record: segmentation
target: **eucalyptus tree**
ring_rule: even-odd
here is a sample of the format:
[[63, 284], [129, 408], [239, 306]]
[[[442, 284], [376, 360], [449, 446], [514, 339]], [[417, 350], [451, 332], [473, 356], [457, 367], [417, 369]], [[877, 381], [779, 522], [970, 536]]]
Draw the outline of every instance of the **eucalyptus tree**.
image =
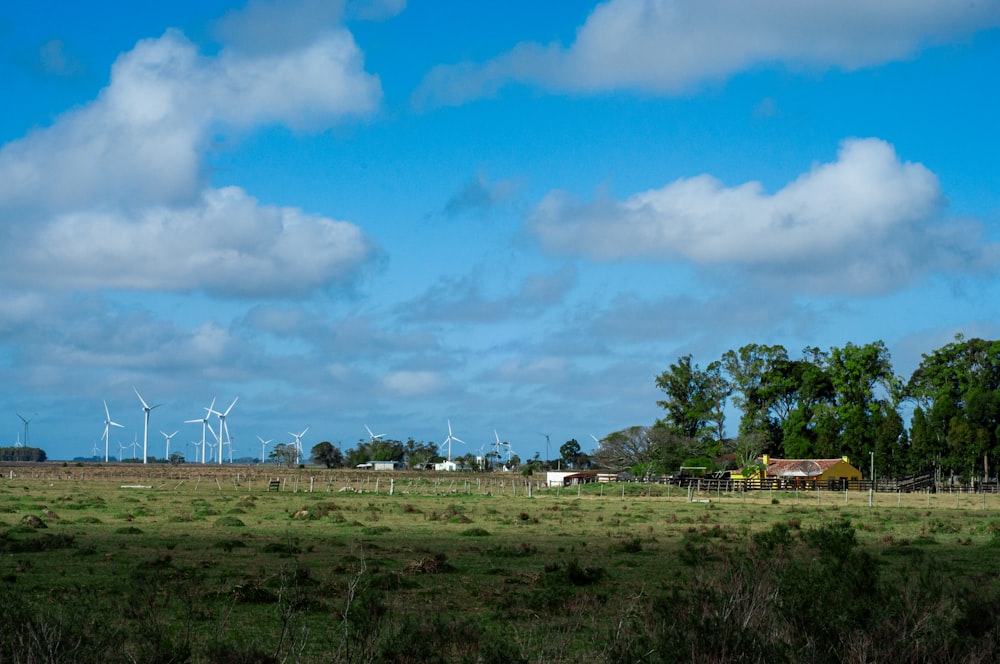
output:
[[725, 443], [725, 409], [727, 400], [733, 390], [723, 374], [722, 362], [714, 362], [704, 369], [693, 363], [691, 354], [681, 357], [656, 378], [656, 386], [665, 393], [666, 398], [656, 403], [666, 410], [666, 416], [657, 424], [676, 435], [705, 444], [702, 452], [712, 455], [720, 453]]
[[922, 463], [972, 476], [981, 470], [985, 476], [990, 474], [991, 460], [995, 465], [1000, 427], [1000, 342], [975, 338], [966, 340], [962, 335], [956, 335], [955, 341], [926, 355], [907, 383], [907, 394], [919, 404], [914, 412], [912, 431], [913, 465]]
[[850, 343], [841, 348], [832, 348], [827, 358], [827, 370], [833, 389], [833, 410], [839, 426], [840, 451], [854, 459], [866, 457], [878, 448], [880, 436], [893, 439], [880, 441], [883, 449], [895, 443], [901, 433], [897, 409], [902, 393], [901, 381], [893, 373], [890, 354], [882, 340], [860, 346]]
[[787, 350], [781, 345], [768, 346], [754, 343], [745, 345], [736, 350], [730, 350], [722, 355], [721, 368], [729, 378], [733, 403], [742, 413], [738, 430], [739, 436], [753, 442], [751, 446], [759, 453], [779, 453], [781, 443], [781, 418], [778, 411], [777, 393], [765, 390], [765, 377], [774, 376], [778, 366], [788, 362]]

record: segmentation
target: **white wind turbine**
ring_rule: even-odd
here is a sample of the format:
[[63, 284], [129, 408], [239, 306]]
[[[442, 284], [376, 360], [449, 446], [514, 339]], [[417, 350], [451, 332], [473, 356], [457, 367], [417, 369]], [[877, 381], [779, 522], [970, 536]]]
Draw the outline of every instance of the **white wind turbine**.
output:
[[232, 443], [227, 424], [226, 418], [240, 397], [238, 395], [224, 412], [210, 411], [219, 417], [219, 431], [218, 435], [219, 441], [219, 451], [218, 458], [220, 464], [223, 460], [222, 454], [224, 446], [229, 444], [230, 450], [230, 457], [232, 452]]
[[143, 464], [147, 463], [148, 441], [148, 428], [151, 410], [162, 404], [157, 404], [153, 406], [148, 405], [139, 393], [137, 389], [133, 386], [133, 388], [142, 405], [144, 413], [144, 430], [143, 453]]
[[24, 431], [25, 435], [24, 444], [26, 446], [30, 446], [29, 429], [29, 424], [31, 420], [24, 417], [19, 413], [17, 415], [22, 421], [24, 425]]
[[105, 443], [105, 456], [104, 460], [107, 464], [109, 457], [109, 435], [110, 427], [114, 427], [125, 428], [120, 424], [112, 421], [106, 401], [104, 401], [104, 405], [106, 413], [106, 416], [104, 432], [102, 437]]
[[307, 426], [301, 433], [297, 434], [290, 432], [288, 433], [294, 437], [294, 442], [296, 450], [296, 463], [302, 457], [303, 451], [301, 442], [301, 438], [306, 434], [310, 427]]
[[385, 434], [374, 434], [370, 428], [366, 425], [364, 425], [366, 429], [370, 436], [369, 443], [373, 443], [385, 436]]
[[170, 440], [179, 432], [175, 431], [169, 435], [161, 430], [161, 434], [165, 437], [166, 441], [165, 459], [169, 462], [170, 456]]
[[453, 435], [450, 419], [447, 421], [448, 425], [448, 436], [442, 445], [447, 445], [448, 450], [448, 454], [447, 459], [450, 462], [452, 459], [452, 448], [451, 444], [453, 440], [454, 441], [464, 444], [466, 442]]
[[507, 451], [507, 465], [509, 466], [512, 455], [512, 449], [510, 443], [506, 441], [501, 441], [496, 430], [495, 429], [496, 449], [498, 458], [500, 458], [501, 453], [500, 450], [505, 447]]
[[[205, 458], [206, 442], [206, 430], [210, 429], [209, 418], [214, 411], [213, 410], [216, 399], [214, 397], [210, 407], [206, 408], [206, 413], [204, 417], [199, 419], [186, 420], [185, 423], [196, 423], [201, 422], [203, 426], [202, 432], [201, 449], [202, 457], [201, 462], [204, 464], [206, 460]], [[196, 454], [195, 461], [197, 461], [197, 447], [196, 450]]]
[[267, 444], [273, 442], [273, 438], [266, 441], [260, 436], [258, 435], [258, 439], [261, 443], [262, 446], [261, 451], [261, 463], [265, 463], [265, 448]]

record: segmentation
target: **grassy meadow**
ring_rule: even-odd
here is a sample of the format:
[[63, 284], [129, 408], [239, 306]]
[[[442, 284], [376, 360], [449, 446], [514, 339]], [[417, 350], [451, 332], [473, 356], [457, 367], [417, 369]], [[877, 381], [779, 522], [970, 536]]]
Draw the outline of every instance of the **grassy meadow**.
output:
[[[447, 475], [206, 466], [44, 465], [0, 469], [0, 662], [303, 662], [824, 661], [995, 661], [1000, 643], [1000, 496], [967, 494], [877, 494], [870, 508], [867, 494], [815, 493], [690, 494], [673, 486], [608, 484], [546, 489], [519, 476]], [[278, 479], [280, 491], [267, 491], [269, 479]]]

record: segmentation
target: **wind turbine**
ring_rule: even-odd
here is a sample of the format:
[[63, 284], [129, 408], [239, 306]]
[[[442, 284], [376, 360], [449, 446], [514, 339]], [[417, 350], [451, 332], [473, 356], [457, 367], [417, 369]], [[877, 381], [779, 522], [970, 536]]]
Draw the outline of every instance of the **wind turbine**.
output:
[[102, 437], [105, 442], [105, 463], [107, 463], [109, 453], [108, 449], [109, 445], [109, 427], [114, 426], [114, 427], [125, 428], [120, 424], [112, 421], [106, 401], [104, 401], [104, 405], [106, 412], [106, 416], [104, 432]]
[[301, 439], [306, 433], [310, 427], [307, 426], [301, 433], [297, 434], [290, 432], [288, 433], [293, 436], [295, 440], [296, 454], [297, 454], [296, 463], [302, 457], [303, 451], [301, 443]]
[[262, 445], [261, 452], [261, 463], [265, 463], [265, 457], [264, 457], [266, 445], [272, 442], [273, 438], [266, 441], [258, 435], [258, 438]]
[[369, 443], [373, 443], [385, 436], [385, 434], [374, 434], [370, 428], [366, 425], [364, 425], [370, 437]]
[[118, 461], [120, 462], [123, 461], [124, 457], [124, 450], [128, 448], [130, 446], [128, 445], [119, 443], [120, 450], [119, 455]]
[[450, 462], [452, 459], [451, 449], [451, 445], [452, 441], [459, 442], [463, 444], [466, 442], [454, 436], [452, 432], [452, 428], [449, 420], [447, 421], [448, 425], [448, 435], [446, 439], [443, 444], [448, 446], [448, 455], [447, 460]]
[[[206, 410], [206, 414], [203, 418], [184, 421], [187, 423], [194, 423], [201, 422], [203, 426], [201, 446], [202, 454], [202, 463], [205, 464], [206, 436], [206, 429], [210, 429], [210, 425], [208, 424], [210, 416], [214, 412], [213, 410], [216, 399], [214, 397], [211, 405]], [[197, 461], [197, 447], [195, 460]]]
[[159, 406], [160, 404], [149, 406], [139, 393], [137, 389], [133, 386], [134, 391], [142, 404], [144, 413], [144, 431], [143, 454], [143, 463], [147, 464], [148, 440], [148, 427], [151, 410]]
[[507, 450], [507, 465], [509, 465], [512, 457], [512, 449], [510, 443], [506, 441], [501, 442], [498, 435], [497, 431], [495, 430], [496, 445], [497, 455], [500, 459], [500, 449], [505, 446]]
[[219, 417], [219, 432], [218, 436], [219, 440], [219, 463], [222, 463], [222, 458], [223, 448], [227, 443], [230, 447], [230, 456], [232, 451], [232, 445], [230, 436], [226, 422], [226, 418], [240, 397], [238, 395], [224, 412], [212, 411]]
[[29, 431], [29, 424], [31, 420], [24, 417], [17, 412], [17, 416], [21, 419], [24, 424], [24, 431], [25, 435], [24, 446], [30, 446]]
[[168, 435], [161, 430], [161, 434], [165, 436], [166, 442], [165, 458], [168, 462], [170, 458], [170, 442], [171, 438], [179, 432], [176, 431]]

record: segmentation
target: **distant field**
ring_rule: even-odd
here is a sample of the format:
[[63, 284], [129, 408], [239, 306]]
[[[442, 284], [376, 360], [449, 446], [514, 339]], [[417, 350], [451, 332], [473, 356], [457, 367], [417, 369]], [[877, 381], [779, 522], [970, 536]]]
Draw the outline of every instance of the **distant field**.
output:
[[[45, 464], [27, 467], [0, 466], [0, 630], [0, 661], [260, 661], [783, 661], [815, 661], [824, 638], [863, 646], [856, 661], [879, 659], [878, 629], [910, 629], [921, 654], [994, 654], [997, 627], [966, 625], [971, 615], [1000, 617], [996, 579], [1000, 569], [1000, 496], [967, 494], [877, 494], [870, 508], [867, 494], [815, 493], [694, 494], [662, 485], [608, 484], [548, 489], [522, 476], [364, 472], [188, 464], [169, 466]], [[862, 606], [865, 615], [827, 635], [799, 635], [811, 610], [823, 621], [827, 609], [849, 617]], [[64, 654], [49, 660], [15, 657], [35, 647]], [[980, 604], [966, 606], [968, 588], [975, 588]], [[266, 491], [271, 479], [277, 479], [280, 491]]]

